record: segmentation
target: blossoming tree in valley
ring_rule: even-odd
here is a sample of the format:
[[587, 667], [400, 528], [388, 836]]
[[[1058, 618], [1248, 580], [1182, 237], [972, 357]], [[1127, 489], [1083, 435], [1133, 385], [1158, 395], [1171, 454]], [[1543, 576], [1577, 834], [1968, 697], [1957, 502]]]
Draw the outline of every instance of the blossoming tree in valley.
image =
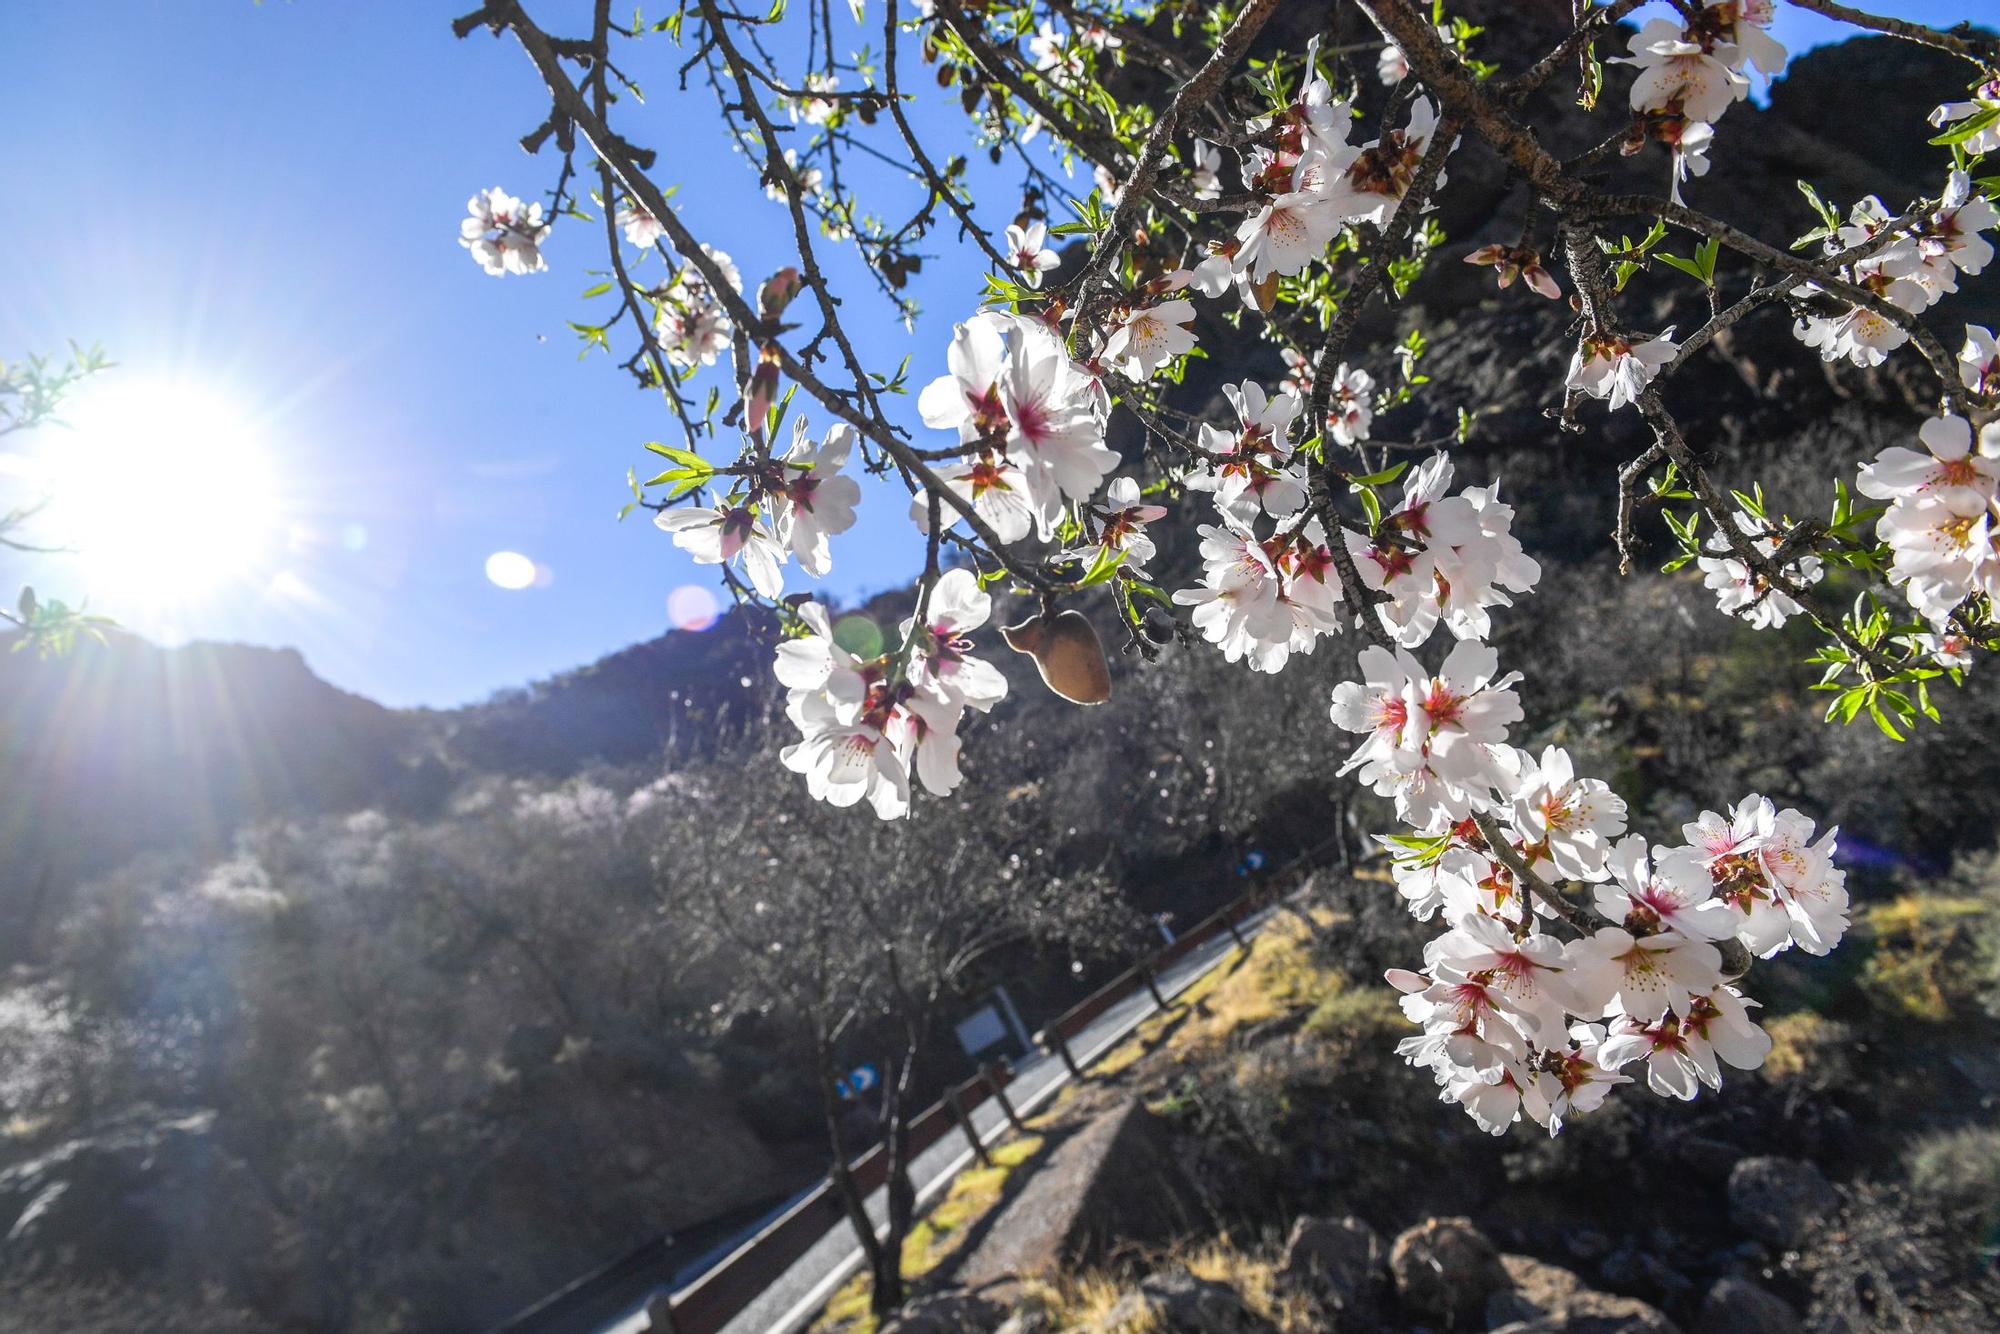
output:
[[[1810, 622], [1834, 721], [1867, 717], [1891, 736], [1943, 716], [1934, 689], [2000, 646], [2000, 353], [1989, 329], [1938, 327], [1926, 312], [1991, 262], [2000, 148], [2000, 42], [1809, 0], [1797, 5], [1959, 58], [1965, 81], [1875, 114], [1928, 121], [1937, 156], [1933, 195], [1832, 205], [1802, 183], [1822, 225], [1782, 250], [1716, 211], [1730, 201], [1714, 128], [1785, 62], [1770, 0], [1672, 0], [1623, 25], [1640, 3], [1484, 5], [1488, 23], [1533, 24], [1547, 39], [1537, 58], [1502, 68], [1480, 54], [1497, 34], [1416, 0], [1341, 0], [1294, 45], [1273, 45], [1299, 18], [1276, 0], [1201, 6], [1014, 0], [791, 0], [768, 10], [686, 0], [628, 25], [601, 2], [587, 32], [547, 33], [519, 0], [494, 0], [456, 25], [510, 37], [530, 59], [550, 100], [526, 147], [555, 145], [560, 167], [545, 207], [490, 188], [473, 197], [462, 240], [490, 274], [532, 274], [574, 241], [594, 244], [616, 315], [579, 328], [657, 394], [682, 437], [634, 496], [678, 546], [790, 624], [774, 665], [799, 736], [783, 759], [816, 798], [895, 819], [961, 783], [961, 724], [1003, 702], [1008, 683], [989, 661], [996, 590], [1026, 596], [1037, 614], [1004, 633], [1061, 696], [1088, 704], [1110, 691], [1102, 646], [1079, 606], [1106, 605], [1146, 659], [1178, 634], [1254, 671], [1327, 673], [1326, 743], [1352, 742], [1346, 769], [1398, 811], [1394, 879], [1411, 913], [1440, 927], [1417, 967], [1388, 974], [1416, 1028], [1400, 1049], [1487, 1131], [1532, 1119], [1553, 1133], [1626, 1083], [1685, 1100], [1769, 1051], [1745, 983], [1756, 959], [1836, 947], [1849, 921], [1834, 832], [1755, 793], [1673, 830], [1633, 831], [1624, 800], [1560, 749], [1516, 746], [1526, 682], [1488, 644], [1497, 617], [1541, 580], [1497, 486], [1458, 486], [1450, 440], [1376, 441], [1375, 413], [1439, 388], [1416, 369], [1420, 338], [1370, 367], [1352, 339], [1371, 303], [1401, 297], [1445, 240], [1433, 214], [1460, 154], [1496, 159], [1529, 203], [1520, 239], [1467, 253], [1518, 300], [1566, 303], [1568, 371], [1545, 384], [1553, 432], [1583, 429], [1590, 413], [1634, 414], [1645, 443], [1601, 485], [1618, 500], [1614, 549], [1629, 574], [1642, 511], [1664, 513], [1677, 567], [1695, 565], [1722, 613], [1763, 628]], [[1929, 377], [1933, 419], [1859, 470], [1825, 519], [1785, 517], [1682, 432], [1672, 404], [1675, 376], [1730, 327], [1765, 311], [1791, 322], [1798, 357], [1867, 366], [1905, 358]], [[646, 122], [625, 65], [641, 38], [673, 42], [679, 79], [704, 82], [794, 243], [753, 291], [730, 256], [693, 233], [670, 199], [672, 132]], [[905, 375], [872, 359], [826, 269], [834, 249], [852, 246], [905, 317], [921, 244], [969, 246], [990, 270], [915, 396], [915, 421], [891, 408]], [[901, 482], [928, 555], [898, 637], [857, 653], [801, 581], [825, 576], [856, 514], [858, 469]], [[1189, 359], [1264, 349], [1283, 380], [1229, 385], [1225, 413], [1198, 416], [1174, 396]], [[1563, 80], [1576, 83], [1571, 115], [1601, 121], [1601, 146], [1571, 161], [1550, 154], [1522, 108]], [[1705, 316], [1680, 328], [1639, 328], [1620, 307], [1639, 270], [1685, 282]], [[960, 130], [930, 104], [953, 89], [976, 149], [1021, 178], [1005, 208], [976, 193]], [[853, 183], [861, 160], [892, 164], [918, 191], [907, 221], [884, 219]], [[1166, 527], [1198, 533], [1200, 576], [1181, 589], [1154, 583]], [[1658, 160], [1657, 189], [1612, 192], [1599, 166]], [[1106, 443], [1118, 415], [1142, 427], [1144, 456], [1128, 461]], [[1323, 638], [1360, 636], [1359, 658], [1315, 654]]]

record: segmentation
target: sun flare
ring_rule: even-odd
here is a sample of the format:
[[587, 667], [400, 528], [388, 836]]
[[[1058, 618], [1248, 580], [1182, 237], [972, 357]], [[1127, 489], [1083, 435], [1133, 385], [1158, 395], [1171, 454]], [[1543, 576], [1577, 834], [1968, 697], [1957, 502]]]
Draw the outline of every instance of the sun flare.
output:
[[48, 522], [62, 544], [73, 549], [88, 587], [106, 598], [167, 608], [195, 603], [261, 574], [279, 546], [280, 514], [272, 441], [241, 405], [213, 389], [181, 382], [110, 384], [78, 400], [65, 414], [70, 429], [47, 432]]

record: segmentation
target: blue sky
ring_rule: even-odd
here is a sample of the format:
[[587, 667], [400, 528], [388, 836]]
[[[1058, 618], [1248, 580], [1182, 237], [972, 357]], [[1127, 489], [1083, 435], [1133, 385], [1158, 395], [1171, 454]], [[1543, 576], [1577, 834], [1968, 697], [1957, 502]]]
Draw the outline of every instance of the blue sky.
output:
[[[88, 560], [0, 558], [0, 589], [26, 577], [162, 639], [209, 638], [295, 646], [330, 681], [390, 704], [452, 705], [587, 662], [669, 628], [667, 600], [677, 587], [715, 585], [640, 516], [615, 524], [625, 472], [646, 439], [677, 441], [669, 418], [600, 354], [581, 362], [566, 321], [587, 316], [585, 268], [603, 266], [599, 230], [570, 222], [556, 228], [545, 275], [488, 279], [455, 243], [467, 196], [490, 184], [533, 197], [553, 181], [553, 158], [528, 159], [515, 143], [547, 109], [533, 72], [512, 42], [452, 38], [448, 21], [470, 1], [346, 0], [61, 3], [15, 0], [0, 9], [0, 178], [15, 201], [0, 259], [0, 358], [96, 339], [120, 365], [99, 387], [141, 436], [161, 384], [190, 388], [264, 452], [273, 513], [255, 558], [225, 584], [168, 598], [85, 576]], [[626, 112], [630, 135], [661, 150], [660, 182], [679, 182], [686, 221], [734, 255], [750, 283], [786, 261], [787, 222], [721, 136], [707, 91], [672, 92], [676, 48], [655, 37], [630, 62], [651, 100]], [[927, 310], [912, 335], [869, 292], [854, 260], [835, 266], [864, 355], [888, 371], [908, 353], [915, 387], [941, 371], [950, 324], [974, 306], [981, 267], [939, 233], [918, 294]], [[835, 543], [830, 595], [839, 600], [901, 582], [921, 557], [896, 493], [871, 484], [858, 528]], [[102, 432], [35, 444], [69, 449], [86, 479], [161, 527], [149, 498], [173, 493], [154, 470], [172, 468], [175, 436], [104, 450]], [[489, 554], [522, 551], [548, 570], [546, 586], [508, 592], [485, 578]], [[1778, 32], [1796, 51], [1836, 27], [1817, 16], [1786, 10]], [[581, 31], [588, 5], [544, 0], [530, 8], [553, 31]], [[1881, 11], [1946, 22], [1974, 12], [1973, 3], [1880, 3]], [[996, 226], [1018, 207], [1011, 188], [995, 188], [981, 205]], [[837, 41], [851, 49], [880, 35], [854, 27], [838, 4]]]

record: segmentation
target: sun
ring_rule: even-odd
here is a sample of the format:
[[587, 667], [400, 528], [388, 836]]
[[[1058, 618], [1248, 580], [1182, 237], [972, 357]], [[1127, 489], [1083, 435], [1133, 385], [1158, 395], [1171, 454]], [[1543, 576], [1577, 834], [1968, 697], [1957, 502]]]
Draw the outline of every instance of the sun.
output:
[[255, 417], [224, 393], [193, 383], [165, 380], [146, 383], [104, 384], [65, 406], [66, 428], [42, 433], [50, 502], [42, 520], [61, 544], [73, 551], [81, 581], [97, 597], [156, 610], [182, 609], [259, 578], [278, 553], [281, 517], [273, 445]]

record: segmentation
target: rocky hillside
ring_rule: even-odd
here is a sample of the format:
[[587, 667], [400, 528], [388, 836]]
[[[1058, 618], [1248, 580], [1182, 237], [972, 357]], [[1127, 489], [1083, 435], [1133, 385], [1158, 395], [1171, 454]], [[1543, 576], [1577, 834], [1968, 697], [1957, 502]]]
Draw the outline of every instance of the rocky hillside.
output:
[[[2000, 1128], [1992, 1119], [2000, 1072], [1984, 1055], [1999, 1000], [2000, 884], [1990, 869], [1867, 914], [1852, 945], [1863, 959], [1855, 973], [1830, 981], [1784, 961], [1768, 966], [1779, 994], [1763, 1017], [1778, 1043], [1766, 1066], [1687, 1106], [1628, 1088], [1552, 1142], [1530, 1122], [1498, 1141], [1481, 1133], [1392, 1052], [1410, 1028], [1371, 977], [1423, 934], [1384, 903], [1380, 883], [1325, 883], [1147, 1027], [940, 1204], [909, 1257], [924, 1292], [894, 1329], [913, 1334], [1079, 1330], [1100, 1334], [1291, 1334], [1330, 1330], [1764, 1334], [1803, 1330], [1990, 1330], [2000, 1310], [1991, 1246], [2000, 1236]], [[863, 1279], [831, 1303], [816, 1334], [869, 1334]], [[1984, 943], [1937, 928], [1946, 919], [1978, 926]]]

